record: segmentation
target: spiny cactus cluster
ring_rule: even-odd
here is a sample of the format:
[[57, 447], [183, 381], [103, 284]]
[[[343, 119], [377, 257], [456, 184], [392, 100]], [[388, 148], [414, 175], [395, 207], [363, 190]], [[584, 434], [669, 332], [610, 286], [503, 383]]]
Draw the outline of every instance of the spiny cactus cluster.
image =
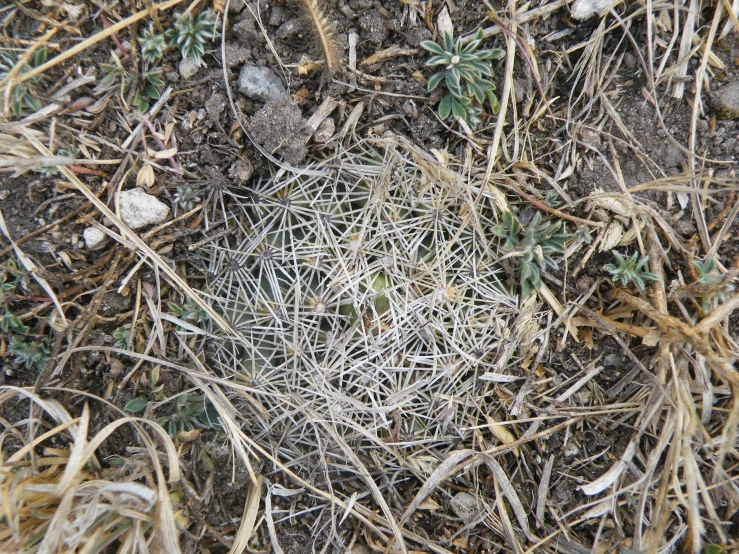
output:
[[348, 442], [375, 448], [368, 436], [409, 447], [424, 444], [446, 448], [462, 437], [471, 438], [470, 423], [478, 418], [469, 413], [488, 403], [487, 390], [480, 376], [487, 370], [503, 373], [519, 339], [513, 323], [518, 310], [517, 299], [507, 293], [497, 278], [496, 252], [480, 230], [494, 225], [492, 208], [477, 206], [472, 218], [468, 184], [429, 158], [420, 159], [393, 140], [383, 141], [379, 152], [368, 147], [343, 154], [335, 168], [330, 161], [307, 174], [259, 183], [230, 216], [244, 237], [237, 243], [224, 240], [209, 252], [210, 295], [216, 308], [230, 320], [242, 340], [227, 336], [211, 342], [210, 353], [225, 374], [242, 380], [255, 391], [252, 395], [268, 411], [270, 423], [255, 415], [254, 434], [261, 429], [282, 452], [300, 456], [320, 445], [316, 416], [341, 428]]

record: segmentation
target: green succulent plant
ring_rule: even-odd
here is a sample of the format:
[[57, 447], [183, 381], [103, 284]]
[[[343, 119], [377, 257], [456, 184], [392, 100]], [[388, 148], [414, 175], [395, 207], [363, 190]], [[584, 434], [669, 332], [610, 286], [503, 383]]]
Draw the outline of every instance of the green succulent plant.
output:
[[518, 219], [510, 212], [503, 213], [499, 224], [491, 229], [492, 233], [503, 240], [503, 250], [518, 253], [519, 282], [521, 286], [521, 292], [524, 297], [528, 296], [532, 289], [538, 290], [542, 286], [541, 271], [549, 268], [557, 269], [559, 265], [556, 256], [564, 253], [566, 243], [573, 238], [572, 234], [559, 232], [561, 227], [561, 221], [542, 221], [540, 212], [526, 209]]
[[697, 283], [706, 289], [706, 293], [701, 298], [701, 310], [705, 313], [709, 313], [713, 305], [714, 301], [724, 302], [730, 293], [734, 291], [734, 286], [727, 282], [724, 282], [724, 277], [717, 271], [714, 258], [711, 257], [702, 262], [694, 259], [693, 263], [698, 279]]
[[173, 315], [174, 315], [180, 319], [197, 323], [202, 323], [208, 320], [208, 314], [202, 307], [188, 299], [183, 306], [177, 304], [172, 302], [168, 302], [168, 306]]
[[139, 38], [139, 42], [141, 49], [141, 55], [144, 60], [150, 63], [154, 63], [161, 59], [168, 47], [165, 35], [154, 31], [153, 23], [150, 23], [148, 28], [144, 30], [142, 34]]
[[160, 98], [162, 89], [165, 84], [162, 78], [163, 72], [161, 68], [151, 69], [138, 75], [131, 74], [125, 69], [117, 55], [113, 51], [111, 55], [112, 63], [102, 65], [103, 77], [95, 90], [96, 93], [101, 93], [109, 90], [118, 89], [119, 96], [126, 102], [132, 102], [140, 112], [144, 112], [148, 110], [151, 102]]
[[129, 349], [130, 332], [130, 328], [123, 326], [116, 328], [112, 335], [115, 340], [113, 347], [125, 350]]
[[22, 365], [28, 369], [36, 369], [40, 371], [44, 367], [51, 356], [51, 351], [46, 338], [29, 342], [25, 342], [16, 337], [12, 337], [8, 347], [8, 352], [13, 355], [17, 364]]
[[21, 319], [14, 315], [6, 308], [5, 312], [0, 320], [0, 328], [7, 333], [12, 331], [13, 332], [24, 334], [28, 332], [31, 329], [23, 323]]
[[174, 202], [176, 207], [181, 209], [185, 212], [192, 210], [201, 200], [201, 195], [202, 189], [199, 187], [185, 185], [181, 185], [176, 188], [174, 196]]
[[208, 9], [194, 16], [188, 11], [176, 14], [171, 28], [167, 29], [165, 36], [170, 46], [178, 48], [184, 58], [190, 58], [200, 61], [205, 53], [207, 44], [215, 38], [217, 18], [212, 10]]
[[[155, 418], [158, 423], [166, 428], [171, 435], [175, 435], [180, 432], [193, 430], [197, 428], [206, 429], [221, 429], [216, 409], [199, 394], [190, 394], [186, 393], [178, 396], [175, 401], [173, 410], [169, 414]], [[139, 408], [141, 401], [134, 405], [135, 399], [127, 405], [135, 409]], [[145, 401], [138, 412], [146, 406]], [[135, 411], [127, 407], [128, 411]]]
[[648, 255], [640, 258], [637, 251], [631, 257], [626, 258], [614, 249], [613, 253], [616, 263], [604, 265], [604, 269], [610, 273], [612, 281], [616, 284], [620, 284], [627, 286], [633, 282], [640, 291], [644, 290], [647, 281], [655, 281], [659, 278], [653, 273], [643, 270], [649, 259]]
[[433, 75], [428, 82], [428, 90], [433, 91], [443, 82], [449, 92], [441, 101], [438, 108], [440, 117], [445, 120], [450, 117], [463, 119], [473, 127], [479, 124], [483, 106], [487, 102], [494, 115], [500, 110], [499, 102], [494, 92], [495, 84], [488, 78], [493, 76], [493, 68], [489, 62], [505, 56], [502, 49], [490, 49], [478, 50], [483, 40], [483, 31], [479, 28], [471, 42], [464, 46], [461, 38], [454, 40], [452, 34], [444, 33], [443, 46], [433, 41], [422, 41], [421, 46], [434, 55], [425, 64], [430, 67], [443, 66], [443, 70]]
[[[35, 112], [39, 110], [40, 106], [35, 96], [36, 93], [35, 88], [39, 83], [43, 81], [43, 75], [37, 75], [13, 87], [9, 101], [10, 108], [13, 114], [16, 118], [20, 118], [25, 106]], [[47, 58], [47, 51], [44, 46], [35, 51], [28, 62], [23, 65], [18, 75], [21, 76], [33, 69], [40, 66], [46, 62]], [[18, 62], [18, 57], [14, 54], [10, 52], [2, 52], [0, 55], [0, 80], [6, 77]], [[0, 87], [0, 104], [4, 103], [5, 87]]]
[[592, 243], [593, 239], [589, 228], [585, 226], [579, 226], [575, 232], [574, 236], [575, 240], [585, 244], [589, 244]]

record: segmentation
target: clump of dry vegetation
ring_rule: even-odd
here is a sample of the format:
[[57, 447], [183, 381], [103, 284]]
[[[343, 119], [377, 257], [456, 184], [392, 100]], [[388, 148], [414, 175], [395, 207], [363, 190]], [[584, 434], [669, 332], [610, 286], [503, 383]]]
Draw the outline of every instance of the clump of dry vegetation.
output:
[[[737, 322], [739, 262], [726, 255], [738, 212], [733, 175], [716, 177], [716, 161], [698, 150], [703, 86], [728, 67], [714, 51], [717, 37], [739, 29], [723, 2], [699, 9], [660, 2], [614, 8], [553, 58], [532, 47], [522, 26], [566, 7], [565, 1], [489, 15], [490, 28], [460, 38], [455, 53], [493, 39], [506, 48], [505, 65], [472, 76], [495, 76], [500, 104], [478, 91], [473, 131], [464, 112], [444, 109], [456, 142], [447, 149], [427, 148], [395, 133], [374, 134], [358, 125], [368, 98], [351, 97], [340, 130], [309, 143], [314, 161], [298, 169], [253, 145], [270, 162], [245, 186], [186, 160], [182, 137], [218, 105], [179, 113], [182, 92], [167, 81], [175, 46], [201, 63], [217, 19], [197, 0], [174, 16], [172, 0], [126, 14], [127, 5], [29, 9], [24, 2], [0, 8], [5, 32], [0, 78], [0, 173], [47, 198], [29, 211], [46, 219], [30, 232], [20, 209], [0, 211], [4, 241], [0, 271], [2, 353], [6, 362], [0, 394], [0, 552], [286, 551], [295, 531], [315, 551], [437, 552], [727, 552], [735, 549], [739, 506]], [[668, 172], [651, 158], [618, 99], [630, 90], [622, 69], [629, 44], [645, 78], [640, 94], [659, 128], [685, 159], [679, 171]], [[170, 202], [174, 217], [145, 231], [132, 231], [122, 220], [116, 192], [137, 186]], [[245, 166], [253, 150], [226, 60], [222, 60], [230, 113], [219, 149]], [[339, 87], [341, 64], [327, 6], [301, 0], [325, 50], [326, 79]], [[404, 20], [425, 25], [444, 41], [446, 24], [430, 3], [403, 2]], [[692, 81], [689, 129], [678, 138], [665, 121]], [[577, 188], [567, 178], [600, 167], [614, 186]], [[99, 255], [86, 251], [78, 235], [89, 227], [111, 241]], [[98, 31], [65, 51], [74, 20]], [[18, 20], [43, 24], [30, 39], [8, 36]], [[369, 76], [356, 68], [356, 40], [349, 45], [354, 92]], [[631, 183], [627, 163], [645, 162], [651, 176]], [[106, 67], [101, 73], [77, 58], [92, 51]], [[374, 64], [409, 52], [398, 48], [376, 52]], [[324, 120], [340, 101], [330, 98], [315, 110]], [[567, 27], [546, 37], [553, 45], [575, 33]], [[570, 96], [557, 99], [551, 84], [560, 78]], [[228, 30], [227, 2], [212, 4]], [[110, 297], [125, 301], [125, 309], [109, 310]], [[646, 42], [631, 32], [642, 25]], [[306, 127], [318, 130], [318, 115]]]
[[[11, 423], [3, 420], [0, 483], [2, 512], [0, 527], [0, 551], [32, 553], [51, 552], [102, 552], [115, 543], [126, 552], [149, 552], [153, 549], [179, 551], [179, 525], [187, 524], [181, 510], [175, 511], [173, 501], [180, 474], [176, 448], [165, 431], [153, 422], [123, 416], [102, 428], [89, 438], [90, 412], [86, 404], [79, 417], [72, 417], [58, 401], [44, 399], [29, 390], [3, 386], [0, 392], [0, 405], [14, 404], [13, 413], [28, 415]], [[98, 460], [96, 451], [125, 424], [134, 426], [143, 446], [141, 453], [125, 459]], [[167, 480], [159, 455], [164, 454], [170, 476]], [[163, 443], [164, 449], [157, 449], [157, 442]]]

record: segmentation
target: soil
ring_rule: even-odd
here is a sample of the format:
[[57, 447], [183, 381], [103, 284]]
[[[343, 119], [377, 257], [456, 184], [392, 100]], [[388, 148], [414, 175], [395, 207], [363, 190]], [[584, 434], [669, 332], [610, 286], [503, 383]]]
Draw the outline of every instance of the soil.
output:
[[[427, 93], [425, 82], [432, 74], [419, 43], [434, 37], [418, 16], [413, 23], [408, 4], [392, 0], [325, 1], [326, 16], [332, 25], [340, 53], [346, 55], [349, 32], [358, 33], [357, 57], [360, 73], [314, 71], [299, 76], [296, 65], [324, 57], [308, 22], [294, 2], [231, 0], [225, 60], [230, 86], [248, 129], [261, 140], [261, 146], [291, 165], [307, 163], [306, 156], [324, 157], [334, 146], [300, 140], [303, 122], [330, 96], [340, 103], [333, 117], [338, 130], [359, 101], [366, 105], [355, 131], [360, 135], [391, 133], [406, 135], [425, 149], [447, 148], [452, 156], [462, 160], [467, 142], [435, 116], [440, 92]], [[623, 125], [620, 129], [596, 107], [573, 128], [545, 123], [528, 139], [539, 168], [553, 176], [575, 142], [580, 154], [571, 176], [560, 183], [578, 207], [570, 213], [585, 218], [593, 217], [579, 201], [596, 190], [615, 191], [665, 177], [677, 178], [687, 170], [685, 147], [689, 143], [693, 81], [689, 82], [684, 99], [671, 99], [664, 85], [659, 87], [662, 126], [653, 105], [642, 95], [648, 82], [640, 61], [645, 54], [615, 31], [607, 38], [613, 49], [603, 48], [621, 63], [610, 84], [610, 100]], [[207, 66], [187, 81], [178, 74], [179, 53], [170, 53], [163, 64], [165, 82], [176, 90], [166, 109], [153, 121], [160, 129], [173, 122], [183, 177], [162, 171], [152, 192], [178, 212], [177, 194], [185, 179], [206, 203], [196, 226], [181, 221], [158, 236], [170, 259], [194, 287], [205, 281], [205, 267], [189, 246], [220, 230], [218, 210], [227, 205], [230, 194], [247, 195], [250, 180], [275, 169], [246, 138], [231, 110], [224, 83], [220, 48], [205, 56]], [[113, 346], [115, 332], [134, 310], [132, 287], [116, 292], [133, 261], [120, 246], [121, 265], [114, 280], [103, 285], [98, 265], [108, 269], [111, 251], [89, 252], [81, 238], [87, 222], [81, 213], [22, 243], [21, 248], [35, 259], [57, 294], [75, 305], [66, 314], [73, 319], [89, 308], [95, 287], [107, 287], [96, 312], [99, 319], [86, 341], [87, 345]], [[604, 424], [586, 421], [571, 430], [554, 433], [528, 453], [543, 465], [550, 455], [556, 456], [550, 494], [554, 509], [562, 515], [590, 500], [578, 488], [599, 476], [622, 454], [632, 434], [630, 422], [612, 418]], [[244, 506], [248, 477], [216, 431], [204, 431], [199, 445], [184, 450], [183, 459], [204, 495], [210, 474], [212, 502], [201, 514], [213, 532], [206, 532], [211, 553], [229, 550], [215, 538], [220, 534], [232, 536]], [[518, 33], [536, 47], [536, 60], [543, 73], [543, 90], [558, 118], [564, 118], [568, 100], [584, 92], [571, 71], [582, 50], [568, 56], [562, 54], [595, 31], [595, 22], [572, 23], [563, 8], [546, 19], [523, 25]], [[0, 209], [13, 239], [22, 238], [86, 205], [79, 196], [63, 197], [70, 190], [59, 176], [29, 172], [19, 176], [0, 173]], [[549, 353], [542, 360], [548, 374], [561, 381], [581, 371], [574, 358], [584, 366], [605, 359], [604, 370], [594, 379], [593, 394], [607, 392], [635, 367], [618, 345], [606, 337], [589, 348], [580, 345]], [[106, 138], [95, 143], [100, 159], [120, 159], [126, 154], [109, 145], [123, 144], [134, 124], [115, 96], [102, 114], [81, 113], [59, 116], [56, 141], [62, 145], [78, 132]], [[739, 153], [739, 121], [717, 120], [704, 93], [704, 111], [698, 119], [696, 147], [716, 179], [733, 179]], [[274, 500], [277, 509], [305, 514], [278, 525], [283, 551], [295, 554], [324, 547], [313, 540], [321, 521], [309, 511], [317, 501], [304, 496]], [[102, 395], [134, 366], [129, 359], [120, 375], [112, 377], [110, 356], [93, 352], [82, 356], [63, 370], [57, 384], [73, 379], [75, 388]], [[238, 93], [238, 73], [243, 64], [269, 67], [282, 79], [292, 98], [263, 110], [264, 105]], [[687, 240], [696, 233], [689, 206], [682, 210], [677, 198], [655, 191], [638, 194], [642, 201], [665, 216]], [[711, 89], [738, 80], [739, 45], [731, 35], [715, 51], [726, 67], [711, 78]], [[415, 530], [442, 544], [460, 527], [446, 516], [426, 512], [414, 521]], [[540, 470], [506, 457], [508, 475], [518, 474], [522, 502], [535, 506]], [[487, 10], [479, 0], [462, 0], [452, 17], [458, 35], [474, 31]], [[518, 63], [514, 89], [519, 115], [541, 99], [527, 67]], [[32, 387], [39, 373], [16, 364], [6, 348], [2, 383]], [[15, 313], [27, 313], [44, 302], [39, 287], [26, 278], [20, 299], [8, 303]], [[739, 222], [734, 221], [717, 255], [728, 265], [739, 255]], [[90, 50], [80, 66], [100, 77], [95, 65], [107, 60], [114, 43], [106, 40]], [[34, 41], [38, 26], [29, 15], [19, 15], [5, 35]], [[601, 269], [611, 255], [597, 253], [587, 267], [585, 285], [569, 283], [580, 291], [607, 274]], [[140, 373], [110, 399], [121, 408], [146, 385]], [[368, 66], [361, 61], [389, 47], [411, 48], [415, 53]], [[132, 436], [125, 431], [107, 445], [103, 457], [126, 454]], [[104, 176], [79, 176], [96, 193], [114, 176], [104, 166], [96, 166]], [[489, 549], [495, 538], [481, 525], [469, 544]], [[43, 317], [33, 318], [32, 335], [58, 337]], [[729, 192], [710, 197], [708, 213], [716, 218], [729, 198]], [[27, 417], [27, 409], [1, 407], [0, 416], [11, 422]], [[102, 29], [102, 21], [88, 18], [78, 26], [84, 37]], [[107, 423], [108, 407], [95, 408], [93, 427]], [[68, 100], [95, 95], [93, 83], [78, 88]], [[169, 373], [162, 378], [168, 393], [178, 392], [179, 380]], [[633, 340], [632, 351], [646, 361], [653, 351]], [[646, 32], [641, 18], [630, 29], [638, 44]], [[490, 137], [495, 116], [487, 117], [479, 136]], [[274, 52], [269, 49], [252, 13], [258, 13]], [[485, 43], [492, 47], [506, 47], [502, 33]], [[63, 79], [63, 70], [57, 66], [48, 76], [50, 83]], [[570, 36], [550, 42], [550, 34], [571, 28]], [[155, 275], [142, 269], [137, 278], [154, 284]], [[133, 343], [145, 346], [148, 330], [142, 330]], [[687, 270], [684, 265], [671, 268], [668, 280]], [[590, 460], [572, 469], [569, 461], [575, 457]], [[399, 495], [406, 500], [412, 487], [399, 486]], [[543, 184], [532, 191], [543, 197], [549, 185]], [[81, 399], [67, 406], [72, 412], [81, 410]], [[134, 171], [121, 184], [134, 187]], [[42, 11], [41, 2], [27, 2], [30, 9]], [[474, 486], [461, 478], [454, 483], [461, 488]], [[480, 484], [493, 497], [492, 482]], [[89, 291], [74, 289], [81, 282], [90, 285]], [[131, 41], [127, 29], [117, 39]], [[590, 100], [586, 96], [576, 106], [579, 110]], [[177, 347], [173, 342], [169, 353], [176, 359]], [[616, 394], [627, 398], [629, 385]], [[614, 173], [614, 154], [621, 174]], [[504, 61], [495, 63], [500, 76]], [[567, 279], [563, 270], [554, 278]]]

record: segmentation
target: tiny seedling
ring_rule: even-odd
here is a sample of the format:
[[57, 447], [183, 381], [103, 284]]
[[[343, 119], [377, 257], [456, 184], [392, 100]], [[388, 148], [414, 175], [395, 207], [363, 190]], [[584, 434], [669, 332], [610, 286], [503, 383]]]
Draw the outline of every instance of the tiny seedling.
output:
[[176, 188], [174, 196], [174, 202], [176, 207], [181, 208], [182, 211], [187, 212], [191, 210], [201, 202], [201, 188], [192, 186], [181, 185]]
[[[26, 107], [37, 112], [40, 108], [39, 104], [35, 97], [35, 85], [38, 85], [43, 79], [43, 75], [38, 75], [13, 87], [9, 101], [9, 105], [12, 112], [16, 118], [20, 118], [24, 107]], [[45, 47], [41, 47], [35, 52], [27, 63], [22, 66], [19, 73], [20, 76], [45, 63], [47, 58], [47, 51]], [[8, 52], [4, 52], [0, 54], [0, 82], [6, 77], [18, 63], [18, 58], [15, 54]], [[4, 104], [5, 86], [0, 89], [0, 102]]]
[[592, 243], [593, 239], [589, 228], [585, 226], [579, 226], [575, 232], [574, 237], [576, 241], [586, 244]]
[[697, 283], [707, 291], [701, 298], [701, 309], [704, 313], [708, 313], [711, 309], [715, 300], [720, 302], [725, 301], [728, 296], [735, 288], [729, 283], [724, 283], [724, 277], [718, 272], [713, 258], [708, 258], [704, 261], [694, 260], [693, 263], [698, 279]]
[[160, 33], [155, 33], [153, 26], [153, 23], [150, 23], [148, 28], [144, 30], [142, 34], [139, 38], [139, 43], [141, 47], [141, 55], [144, 60], [150, 63], [154, 63], [161, 59], [167, 48], [167, 41], [164, 35]]
[[172, 302], [168, 302], [168, 306], [173, 315], [180, 319], [197, 323], [202, 323], [208, 320], [208, 316], [205, 310], [195, 303], [189, 300], [182, 306]]
[[551, 208], [558, 208], [561, 204], [561, 199], [556, 191], [548, 191], [545, 196], [544, 200], [544, 204]]
[[610, 273], [614, 284], [621, 284], [626, 286], [633, 282], [640, 291], [644, 290], [647, 281], [655, 281], [659, 278], [653, 273], [649, 272], [644, 269], [649, 259], [648, 255], [639, 259], [639, 254], [635, 252], [630, 258], [624, 258], [619, 252], [614, 250], [613, 253], [616, 263], [604, 265], [604, 269]]
[[565, 244], [574, 236], [566, 233], [560, 233], [561, 222], [551, 221], [542, 221], [540, 212], [533, 212], [527, 209], [521, 215], [519, 220], [510, 212], [504, 212], [501, 218], [501, 223], [492, 228], [492, 233], [504, 240], [503, 250], [518, 253], [519, 267], [519, 279], [523, 297], [528, 296], [532, 289], [538, 290], [541, 286], [541, 270], [552, 269], [557, 269], [559, 264], [554, 256], [565, 253]]
[[473, 127], [479, 124], [483, 106], [487, 100], [493, 115], [499, 111], [499, 102], [494, 92], [495, 85], [489, 78], [494, 74], [490, 61], [504, 57], [504, 51], [500, 49], [490, 49], [478, 50], [483, 40], [483, 31], [479, 28], [474, 39], [464, 46], [460, 37], [455, 41], [450, 33], [445, 33], [442, 46], [433, 41], [423, 41], [420, 46], [435, 55], [425, 63], [429, 67], [443, 66], [443, 70], [430, 77], [427, 90], [433, 91], [443, 82], [449, 92], [439, 104], [439, 114], [442, 119], [448, 119], [451, 115], [454, 119], [461, 118]]
[[[197, 428], [206, 429], [220, 429], [221, 427], [218, 421], [218, 415], [216, 409], [199, 394], [185, 394], [177, 396], [173, 411], [167, 415], [156, 418], [157, 423], [166, 428], [171, 435]], [[145, 395], [133, 399], [125, 406], [125, 410], [131, 413], [137, 413], [144, 410], [149, 400]]]
[[216, 409], [200, 395], [182, 394], [176, 398], [174, 410], [169, 415], [158, 417], [155, 421], [166, 428], [171, 435], [197, 428], [212, 429], [219, 429], [218, 417]]
[[23, 323], [21, 319], [14, 315], [6, 308], [5, 312], [0, 320], [0, 327], [5, 333], [14, 332], [24, 334], [29, 332], [30, 328]]
[[183, 58], [191, 58], [200, 61], [205, 53], [207, 42], [215, 39], [217, 18], [214, 12], [209, 9], [194, 16], [188, 11], [176, 14], [172, 27], [165, 32], [165, 36], [170, 46], [179, 48]]
[[113, 347], [121, 349], [126, 350], [129, 350], [130, 329], [124, 326], [116, 328], [112, 335], [115, 340]]
[[36, 369], [40, 371], [44, 367], [51, 356], [51, 352], [46, 338], [37, 341], [25, 342], [16, 337], [12, 337], [8, 347], [8, 352], [13, 355], [17, 364], [22, 365], [28, 369]]

